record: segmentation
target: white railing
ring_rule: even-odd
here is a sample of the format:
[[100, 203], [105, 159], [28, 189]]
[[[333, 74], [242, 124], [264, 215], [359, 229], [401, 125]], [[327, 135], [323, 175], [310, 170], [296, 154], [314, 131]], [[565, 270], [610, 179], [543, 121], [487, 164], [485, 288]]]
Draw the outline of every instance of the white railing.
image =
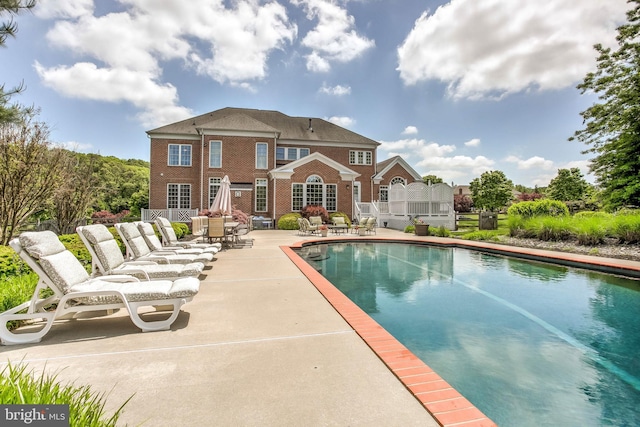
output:
[[357, 218], [368, 217], [372, 216], [379, 217], [379, 212], [377, 207], [374, 203], [362, 202], [356, 202], [356, 214]]
[[198, 216], [198, 209], [141, 209], [141, 220], [146, 222], [150, 222], [155, 221], [158, 217], [162, 217], [166, 218], [171, 222], [185, 222], [183, 223], [191, 222], [191, 217]]

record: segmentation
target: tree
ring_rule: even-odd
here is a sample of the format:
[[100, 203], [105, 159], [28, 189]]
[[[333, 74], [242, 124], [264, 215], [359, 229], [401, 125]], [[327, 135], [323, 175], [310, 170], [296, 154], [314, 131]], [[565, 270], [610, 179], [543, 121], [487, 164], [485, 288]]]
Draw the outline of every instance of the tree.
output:
[[95, 157], [77, 154], [77, 153], [68, 152], [63, 160], [62, 177], [60, 184], [53, 193], [53, 200], [52, 215], [59, 234], [69, 234], [74, 233], [79, 220], [88, 216], [90, 208], [95, 201], [99, 179], [94, 173]]
[[558, 169], [558, 175], [553, 179], [552, 179], [547, 189], [547, 197], [553, 200], [565, 201], [579, 201], [584, 199], [589, 185], [583, 176], [579, 168], [573, 168], [569, 169]]
[[575, 132], [570, 140], [576, 139], [591, 147], [584, 152], [594, 154], [591, 165], [591, 171], [595, 174], [602, 193], [605, 208], [612, 209], [628, 205], [640, 206], [640, 116], [640, 0], [628, 0], [636, 6], [627, 13], [627, 23], [619, 27], [617, 36], [618, 48], [614, 51], [599, 44], [593, 46], [598, 53], [596, 72], [588, 73], [581, 84], [576, 87], [583, 93], [592, 92], [598, 94], [599, 101], [581, 113], [585, 124], [584, 129]]
[[49, 207], [52, 195], [60, 184], [66, 154], [63, 149], [51, 147], [48, 141], [49, 134], [48, 127], [43, 123], [35, 121], [32, 116], [19, 123], [8, 123], [0, 126], [0, 245], [7, 245], [20, 226], [26, 222], [32, 215]]
[[498, 210], [506, 206], [509, 201], [513, 199], [513, 183], [507, 179], [504, 173], [500, 171], [489, 171], [483, 173], [480, 178], [475, 178], [470, 184], [470, 188], [474, 205], [474, 207], [485, 210], [494, 211]]
[[423, 182], [428, 184], [429, 182], [432, 184], [442, 183], [444, 182], [443, 179], [434, 175], [427, 175], [422, 177], [423, 181]]
[[[9, 13], [9, 21], [4, 21], [0, 22], [0, 47], [4, 47], [8, 37], [15, 37], [18, 29], [17, 25], [13, 19], [13, 15], [18, 15], [22, 10], [34, 8], [36, 4], [36, 0], [0, 0], [0, 17]], [[0, 124], [17, 121], [32, 112], [32, 108], [25, 107], [19, 104], [10, 104], [10, 100], [12, 96], [24, 90], [24, 84], [22, 83], [13, 89], [5, 90], [5, 84], [0, 85]]]
[[473, 206], [473, 202], [471, 198], [467, 195], [454, 194], [454, 210], [457, 212], [470, 212]]

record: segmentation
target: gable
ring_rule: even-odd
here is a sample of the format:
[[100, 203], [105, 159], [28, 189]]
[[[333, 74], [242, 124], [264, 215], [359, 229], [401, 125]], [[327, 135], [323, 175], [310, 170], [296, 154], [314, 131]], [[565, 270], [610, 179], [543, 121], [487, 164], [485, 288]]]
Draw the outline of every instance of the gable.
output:
[[409, 175], [415, 179], [415, 181], [421, 181], [422, 179], [421, 175], [410, 166], [403, 158], [399, 156], [394, 157], [386, 160], [377, 164], [378, 168], [378, 172], [372, 178], [375, 184], [379, 184], [385, 177], [389, 179], [393, 177], [386, 177], [387, 174], [391, 172], [394, 168], [399, 167], [407, 171]]
[[343, 181], [354, 181], [360, 174], [356, 172], [336, 161], [318, 152], [315, 152], [309, 155], [272, 170], [268, 173], [271, 179], [290, 179], [295, 172], [295, 170], [310, 163], [318, 161], [337, 171]]

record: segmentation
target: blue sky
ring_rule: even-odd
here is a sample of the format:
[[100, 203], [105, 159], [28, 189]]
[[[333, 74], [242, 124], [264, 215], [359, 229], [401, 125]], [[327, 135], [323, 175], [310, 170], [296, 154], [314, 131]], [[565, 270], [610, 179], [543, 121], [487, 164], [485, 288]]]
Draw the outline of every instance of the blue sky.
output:
[[15, 18], [20, 31], [0, 52], [0, 82], [9, 88], [23, 81], [28, 89], [13, 100], [41, 108], [40, 119], [50, 124], [52, 141], [78, 151], [149, 160], [149, 145], [146, 130], [228, 106], [276, 110], [292, 116], [324, 118], [382, 143], [378, 153], [378, 161], [400, 153], [421, 175], [434, 174], [453, 184], [467, 184], [486, 170], [501, 170], [516, 184], [546, 186], [560, 168], [580, 167], [588, 180], [588, 155], [583, 155], [584, 145], [566, 140], [583, 125], [579, 113], [597, 101], [593, 94], [582, 95], [575, 87], [596, 64], [595, 42], [615, 47], [616, 28], [625, 21], [626, 0], [581, 0], [578, 4], [570, 0], [269, 0], [117, 0], [39, 0], [36, 8]]

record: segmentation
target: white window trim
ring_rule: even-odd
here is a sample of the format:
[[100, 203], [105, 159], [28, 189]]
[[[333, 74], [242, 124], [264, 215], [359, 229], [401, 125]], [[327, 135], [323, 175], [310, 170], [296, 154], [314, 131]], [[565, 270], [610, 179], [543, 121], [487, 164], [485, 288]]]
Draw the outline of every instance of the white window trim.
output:
[[[284, 161], [291, 161], [300, 159], [307, 156], [311, 154], [311, 152], [309, 148], [305, 147], [294, 147], [280, 146], [276, 148], [279, 148], [284, 150], [284, 158], [281, 159], [277, 158], [277, 160]], [[294, 158], [289, 158], [289, 152], [290, 148], [292, 150], [296, 150], [296, 157]], [[301, 152], [302, 150], [307, 150], [308, 152], [309, 153], [302, 157]], [[276, 151], [276, 157], [277, 155], [277, 149]]]
[[[192, 165], [193, 148], [191, 144], [168, 144], [167, 149], [167, 166], [176, 167], [191, 167]], [[182, 165], [182, 147], [187, 146], [190, 148], [189, 155], [189, 165]], [[178, 146], [178, 164], [171, 164], [171, 146]]]
[[[222, 141], [218, 140], [210, 140], [209, 143], [209, 168], [212, 168], [217, 169], [222, 168], [222, 161], [223, 163], [222, 154], [222, 145], [223, 145]], [[211, 149], [212, 143], [219, 143], [220, 145], [220, 165], [218, 166], [212, 166], [211, 163], [211, 155], [212, 151]]]
[[[349, 155], [349, 165], [365, 165], [369, 166], [373, 164], [373, 156], [371, 151], [350, 150]], [[362, 162], [359, 162], [360, 154], [362, 158]]]
[[[268, 180], [264, 178], [258, 178], [255, 182], [256, 189], [255, 194], [254, 202], [255, 212], [268, 212]], [[257, 188], [259, 187], [264, 187], [265, 189], [265, 197], [264, 195], [265, 202], [265, 206], [264, 210], [259, 210], [258, 207], [258, 193]], [[259, 180], [260, 181], [264, 181], [264, 185], [258, 185]]]
[[[256, 142], [255, 149], [255, 169], [259, 169], [261, 170], [268, 169], [269, 167], [269, 160], [268, 143], [264, 142]], [[265, 153], [265, 166], [263, 167], [258, 166], [258, 146], [261, 146], [259, 145], [264, 145], [266, 146]]]
[[335, 183], [325, 183], [320, 176], [320, 182], [308, 182], [309, 178], [313, 177], [318, 175], [311, 175], [303, 182], [295, 182], [291, 184], [291, 208], [293, 212], [299, 210], [294, 207], [294, 191], [293, 189], [294, 185], [302, 185], [302, 204], [301, 209], [308, 205], [307, 186], [309, 184], [322, 186], [322, 201], [321, 205], [326, 208], [327, 208], [327, 186], [331, 186], [335, 187], [335, 209], [331, 210], [327, 209], [327, 212], [337, 212], [338, 210], [339, 191], [338, 188], [339, 186]]
[[[191, 203], [192, 191], [191, 184], [179, 183], [167, 183], [166, 192], [166, 205], [168, 209], [191, 209]], [[169, 208], [169, 186], [177, 186], [178, 192], [178, 199], [177, 208]], [[181, 190], [183, 186], [189, 187], [189, 200], [188, 207], [181, 207]]]

